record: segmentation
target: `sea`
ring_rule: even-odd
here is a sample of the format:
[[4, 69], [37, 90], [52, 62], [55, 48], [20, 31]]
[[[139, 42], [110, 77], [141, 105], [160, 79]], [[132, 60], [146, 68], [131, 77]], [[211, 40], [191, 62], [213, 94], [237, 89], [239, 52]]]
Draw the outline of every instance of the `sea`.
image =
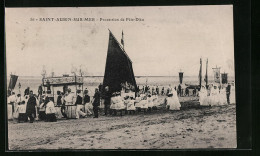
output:
[[[166, 88], [170, 86], [173, 88], [178, 86], [179, 84], [179, 77], [177, 76], [137, 76], [135, 77], [137, 85], [141, 88], [146, 84], [150, 86], [150, 88], [158, 86], [161, 90], [162, 87], [166, 87]], [[15, 87], [13, 91], [17, 94], [19, 93], [24, 94], [24, 90], [28, 87], [36, 94], [38, 93], [38, 88], [42, 83], [42, 77], [40, 76], [19, 76]], [[87, 76], [83, 78], [85, 79], [84, 80], [83, 89], [88, 88], [90, 96], [93, 96], [95, 88], [97, 88], [100, 83], [103, 83], [103, 76]], [[189, 84], [198, 85], [199, 83], [198, 76], [184, 76], [183, 80], [183, 84]], [[54, 90], [55, 95], [57, 91], [62, 91], [62, 87], [55, 87]], [[70, 89], [71, 87], [72, 92], [76, 92], [76, 86], [69, 86]], [[213, 83], [214, 80], [213, 77], [209, 77], [209, 83]], [[7, 77], [7, 86], [9, 83], [10, 77]], [[229, 82], [234, 81], [234, 78], [229, 78]], [[20, 83], [21, 84], [21, 88], [19, 89], [18, 84]], [[205, 82], [201, 83], [205, 85]], [[78, 85], [77, 88], [79, 87]]]

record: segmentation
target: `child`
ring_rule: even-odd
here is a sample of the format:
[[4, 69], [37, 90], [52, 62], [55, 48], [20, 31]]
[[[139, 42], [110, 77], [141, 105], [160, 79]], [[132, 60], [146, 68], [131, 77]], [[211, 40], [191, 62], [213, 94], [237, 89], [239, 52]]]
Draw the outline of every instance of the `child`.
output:
[[40, 104], [39, 115], [39, 119], [42, 120], [46, 120], [46, 112], [45, 114], [46, 108], [46, 104], [47, 104], [45, 100], [43, 99], [42, 98], [42, 103]]
[[120, 92], [117, 92], [116, 97], [116, 103], [117, 101], [116, 106], [116, 110], [120, 110], [121, 114], [122, 117], [122, 115], [123, 110], [125, 110], [126, 106], [125, 108], [124, 102], [121, 96], [120, 97]]
[[124, 104], [126, 109], [125, 110], [125, 114], [128, 114], [128, 112], [127, 108], [130, 101], [130, 97], [127, 95], [124, 99]]
[[135, 114], [135, 110], [136, 110], [134, 103], [135, 103], [135, 99], [131, 96], [129, 100], [128, 101], [127, 108], [128, 114]]
[[154, 107], [153, 100], [153, 99], [151, 95], [149, 94], [147, 99], [148, 103], [147, 106], [148, 104], [148, 111], [151, 112], [152, 110], [153, 105]]
[[137, 95], [135, 99], [135, 108], [136, 108], [139, 113], [142, 107], [141, 103], [140, 105], [141, 98], [139, 93], [137, 93]]
[[142, 110], [143, 108], [144, 112], [146, 112], [148, 108], [148, 101], [146, 96], [143, 96], [143, 97], [140, 102], [141, 108]]
[[117, 102], [116, 93], [113, 93], [111, 98], [111, 102], [110, 109], [114, 114], [115, 116], [116, 114], [116, 104]]
[[21, 100], [23, 101], [19, 103], [21, 104], [18, 104], [18, 106], [17, 110], [19, 114], [18, 119], [18, 123], [20, 123], [22, 121], [27, 122], [28, 120], [28, 118], [26, 112], [26, 107], [25, 100]]
[[158, 99], [158, 95], [155, 93], [156, 94], [152, 95], [153, 103], [153, 107], [151, 107], [155, 110], [157, 110], [157, 106], [159, 105]]
[[46, 105], [46, 112], [45, 110], [46, 114], [46, 121], [49, 122], [56, 122], [57, 120], [55, 114], [56, 112], [53, 101], [48, 97], [47, 96], [46, 101], [48, 101], [48, 103]]

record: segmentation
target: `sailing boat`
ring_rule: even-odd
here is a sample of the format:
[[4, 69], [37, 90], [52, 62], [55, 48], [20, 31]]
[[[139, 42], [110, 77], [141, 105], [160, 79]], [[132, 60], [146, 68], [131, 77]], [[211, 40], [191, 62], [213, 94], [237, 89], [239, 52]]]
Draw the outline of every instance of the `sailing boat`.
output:
[[[108, 46], [106, 64], [104, 78], [103, 83], [103, 87], [104, 87], [108, 86], [111, 92], [120, 92], [122, 88], [121, 84], [131, 84], [132, 87], [133, 85], [132, 91], [135, 91], [137, 87], [135, 78], [132, 66], [132, 62], [122, 46], [119, 43], [115, 37], [109, 29], [109, 42]], [[122, 34], [122, 38], [121, 42], [123, 46], [124, 45], [123, 38], [123, 31]]]

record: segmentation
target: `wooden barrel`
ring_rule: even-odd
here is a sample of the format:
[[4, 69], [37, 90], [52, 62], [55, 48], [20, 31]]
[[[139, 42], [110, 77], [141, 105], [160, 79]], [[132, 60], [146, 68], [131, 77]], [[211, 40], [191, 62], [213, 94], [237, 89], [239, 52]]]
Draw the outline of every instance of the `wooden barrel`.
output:
[[71, 106], [64, 106], [66, 107], [65, 111], [68, 118], [76, 118], [76, 107], [78, 106], [73, 106], [75, 105]]

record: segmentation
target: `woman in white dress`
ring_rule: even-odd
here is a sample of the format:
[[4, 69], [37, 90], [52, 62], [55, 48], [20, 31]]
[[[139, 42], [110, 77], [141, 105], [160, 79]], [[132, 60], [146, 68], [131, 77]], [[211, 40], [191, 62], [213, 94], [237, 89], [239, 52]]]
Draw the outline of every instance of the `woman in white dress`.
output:
[[222, 87], [220, 90], [219, 97], [219, 105], [226, 105], [227, 103], [226, 93], [226, 89]]
[[209, 100], [209, 105], [214, 106], [220, 105], [219, 104], [219, 95], [218, 97], [219, 93], [219, 90], [217, 86], [215, 84], [211, 89]]
[[202, 86], [199, 92], [199, 101], [201, 106], [209, 106], [208, 99], [207, 93], [208, 94], [206, 89], [205, 86]]
[[135, 114], [135, 110], [136, 110], [134, 103], [135, 103], [135, 100], [131, 95], [128, 101], [127, 108], [128, 114]]
[[235, 104], [236, 103], [235, 96], [235, 84], [233, 83], [231, 83], [230, 96], [230, 104]]
[[147, 103], [148, 107], [148, 111], [151, 112], [152, 110], [153, 105], [154, 107], [153, 100], [153, 99], [151, 95], [149, 94], [147, 98], [148, 105]]
[[167, 95], [169, 96], [165, 99], [166, 105], [166, 107], [170, 110], [180, 110], [181, 106], [177, 95], [177, 92], [174, 90], [172, 91]]

